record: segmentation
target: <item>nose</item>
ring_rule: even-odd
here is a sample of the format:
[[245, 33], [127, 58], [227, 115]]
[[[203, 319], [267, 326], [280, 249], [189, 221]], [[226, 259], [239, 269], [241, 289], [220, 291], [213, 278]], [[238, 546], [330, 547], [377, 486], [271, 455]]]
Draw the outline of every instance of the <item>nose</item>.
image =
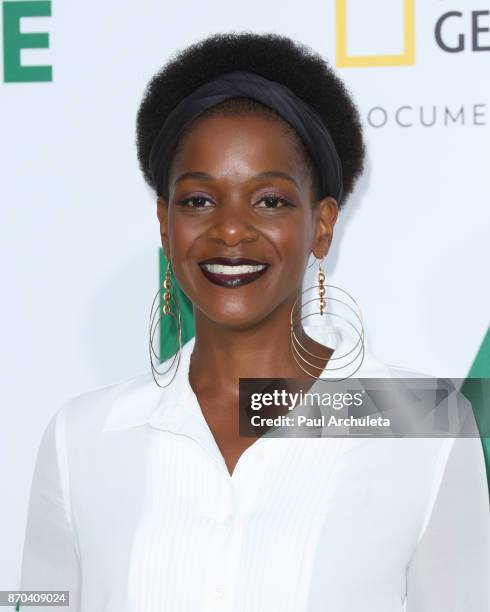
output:
[[222, 206], [221, 209], [214, 219], [212, 225], [209, 229], [208, 235], [213, 240], [221, 242], [228, 246], [233, 246], [238, 244], [243, 241], [247, 242], [251, 242], [256, 240], [258, 236], [258, 231], [251, 222], [245, 210], [241, 207], [232, 207]]

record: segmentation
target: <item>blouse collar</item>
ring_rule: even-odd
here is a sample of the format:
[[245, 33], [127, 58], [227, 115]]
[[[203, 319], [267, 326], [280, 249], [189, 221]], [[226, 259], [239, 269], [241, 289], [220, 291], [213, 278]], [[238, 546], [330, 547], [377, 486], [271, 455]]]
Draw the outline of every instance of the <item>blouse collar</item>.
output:
[[[200, 408], [198, 400], [190, 384], [188, 376], [191, 355], [194, 347], [195, 336], [182, 345], [180, 362], [173, 381], [165, 388], [157, 387], [151, 373], [141, 375], [130, 380], [111, 387], [110, 407], [102, 429], [102, 432], [127, 429], [148, 424], [156, 428], [186, 435], [190, 432], [193, 438], [200, 437], [205, 444], [215, 445], [214, 438], [209, 440], [210, 430]], [[304, 325], [305, 331], [316, 340], [335, 349], [333, 355], [340, 355], [350, 349], [356, 341], [353, 336], [334, 326], [319, 327]], [[355, 378], [390, 377], [390, 369], [377, 359], [366, 349], [364, 359], [360, 368], [355, 374]], [[163, 372], [170, 365], [172, 357], [160, 365]], [[326, 375], [334, 378], [340, 374], [333, 370]], [[338, 364], [342, 364], [344, 360], [339, 360]]]

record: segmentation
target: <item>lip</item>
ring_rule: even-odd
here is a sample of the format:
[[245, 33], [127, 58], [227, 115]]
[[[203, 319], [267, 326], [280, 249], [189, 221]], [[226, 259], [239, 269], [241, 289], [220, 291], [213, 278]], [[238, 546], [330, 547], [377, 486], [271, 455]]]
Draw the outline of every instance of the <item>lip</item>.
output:
[[250, 258], [234, 257], [213, 257], [199, 262], [199, 265], [206, 263], [214, 264], [229, 265], [270, 265], [265, 262], [251, 259]]
[[[228, 288], [236, 288], [253, 282], [265, 274], [270, 264], [249, 258], [233, 257], [228, 258], [224, 257], [215, 257], [199, 262], [199, 266], [204, 276], [211, 282], [216, 285]], [[230, 265], [261, 265], [266, 266], [260, 271], [235, 274], [224, 274], [214, 273], [206, 269], [205, 264]]]

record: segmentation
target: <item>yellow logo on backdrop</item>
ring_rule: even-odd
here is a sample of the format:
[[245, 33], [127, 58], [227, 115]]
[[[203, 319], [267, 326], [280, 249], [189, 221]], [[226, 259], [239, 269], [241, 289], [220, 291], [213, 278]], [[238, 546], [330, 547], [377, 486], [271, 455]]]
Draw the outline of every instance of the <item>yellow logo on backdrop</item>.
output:
[[403, 0], [403, 19], [404, 43], [402, 54], [381, 55], [348, 55], [347, 32], [347, 4], [348, 0], [336, 0], [336, 65], [339, 67], [370, 67], [411, 65], [415, 64], [415, 0]]

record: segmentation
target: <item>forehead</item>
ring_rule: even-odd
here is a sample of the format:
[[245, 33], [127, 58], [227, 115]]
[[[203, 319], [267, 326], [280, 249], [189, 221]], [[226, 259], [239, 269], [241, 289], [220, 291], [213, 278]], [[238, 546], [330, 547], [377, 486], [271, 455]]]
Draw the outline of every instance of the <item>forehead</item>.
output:
[[170, 170], [170, 182], [176, 173], [189, 169], [205, 171], [216, 176], [227, 174], [251, 174], [273, 169], [287, 172], [295, 175], [298, 181], [305, 181], [308, 177], [301, 155], [290, 130], [280, 121], [254, 114], [229, 115], [225, 114], [198, 118], [186, 131], [180, 141], [174, 156]]

